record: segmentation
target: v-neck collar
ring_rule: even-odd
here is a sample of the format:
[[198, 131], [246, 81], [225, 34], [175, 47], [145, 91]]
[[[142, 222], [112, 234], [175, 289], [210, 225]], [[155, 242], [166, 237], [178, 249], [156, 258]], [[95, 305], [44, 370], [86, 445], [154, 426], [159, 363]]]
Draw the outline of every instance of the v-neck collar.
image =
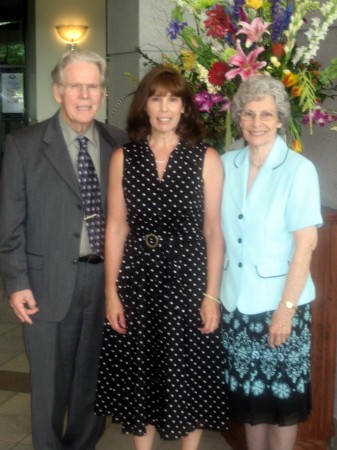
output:
[[176, 147], [173, 149], [168, 158], [165, 169], [163, 173], [162, 177], [159, 177], [158, 171], [157, 164], [155, 160], [155, 156], [149, 144], [147, 138], [145, 142], [145, 143], [147, 150], [151, 156], [151, 162], [155, 172], [156, 179], [159, 183], [163, 183], [164, 182], [167, 175], [167, 173], [171, 167], [171, 164], [173, 156], [180, 148], [181, 146], [181, 140], [177, 143]]

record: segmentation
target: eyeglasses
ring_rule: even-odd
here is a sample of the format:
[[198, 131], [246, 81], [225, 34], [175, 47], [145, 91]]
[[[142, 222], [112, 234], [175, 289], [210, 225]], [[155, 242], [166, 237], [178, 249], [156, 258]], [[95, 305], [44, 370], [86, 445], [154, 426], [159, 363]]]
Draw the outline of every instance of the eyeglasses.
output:
[[246, 110], [244, 110], [239, 113], [241, 119], [245, 121], [252, 121], [256, 119], [257, 116], [260, 121], [267, 122], [273, 120], [277, 115], [271, 112], [267, 111], [263, 111], [258, 114], [252, 111]]
[[79, 94], [84, 91], [85, 91], [90, 95], [92, 96], [97, 95], [102, 92], [102, 86], [97, 84], [82, 84], [78, 83], [72, 84], [71, 83], [65, 84], [60, 83], [60, 85], [67, 89], [72, 94]]

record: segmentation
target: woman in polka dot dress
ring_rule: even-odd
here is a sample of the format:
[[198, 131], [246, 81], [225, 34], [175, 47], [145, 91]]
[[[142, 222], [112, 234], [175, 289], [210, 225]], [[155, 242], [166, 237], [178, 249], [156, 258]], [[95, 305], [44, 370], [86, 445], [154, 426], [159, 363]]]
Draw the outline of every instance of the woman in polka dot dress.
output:
[[121, 423], [123, 432], [133, 434], [136, 450], [151, 450], [156, 429], [162, 439], [181, 439], [181, 449], [186, 450], [197, 450], [203, 429], [227, 430], [227, 398], [224, 383], [224, 358], [221, 340], [220, 307], [218, 300], [224, 246], [220, 222], [220, 211], [223, 171], [219, 156], [216, 151], [200, 142], [202, 127], [197, 117], [192, 94], [182, 76], [172, 69], [160, 66], [151, 70], [142, 80], [134, 96], [128, 116], [128, 130], [132, 142], [114, 153], [111, 161], [109, 186], [105, 257], [106, 267], [106, 317], [97, 391], [96, 414], [112, 416], [113, 421]]

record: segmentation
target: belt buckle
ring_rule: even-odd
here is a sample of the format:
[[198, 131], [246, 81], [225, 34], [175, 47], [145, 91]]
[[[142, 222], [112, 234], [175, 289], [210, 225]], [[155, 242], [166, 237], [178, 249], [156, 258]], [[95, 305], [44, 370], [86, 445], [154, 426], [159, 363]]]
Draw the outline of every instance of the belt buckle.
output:
[[159, 238], [156, 234], [152, 233], [150, 233], [145, 236], [145, 241], [146, 245], [150, 248], [156, 248], [159, 244]]
[[93, 264], [98, 264], [102, 262], [104, 260], [98, 255], [92, 254], [94, 255], [89, 255], [88, 258], [88, 263]]
[[88, 254], [90, 255], [85, 255], [78, 258], [78, 261], [81, 262], [86, 262], [90, 264], [98, 264], [102, 262], [103, 262], [103, 258], [98, 255], [94, 254]]

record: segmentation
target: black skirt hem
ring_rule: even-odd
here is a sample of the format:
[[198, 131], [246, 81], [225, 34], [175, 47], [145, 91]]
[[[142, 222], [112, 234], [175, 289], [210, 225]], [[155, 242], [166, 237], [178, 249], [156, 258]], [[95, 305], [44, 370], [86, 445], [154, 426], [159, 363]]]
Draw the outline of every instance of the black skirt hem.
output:
[[[150, 425], [154, 426], [161, 440], [166, 441], [175, 441], [183, 438], [187, 436], [192, 432], [198, 429], [211, 431], [218, 432], [224, 432], [229, 430], [229, 424], [214, 425], [203, 423], [199, 421], [189, 425], [185, 425], [185, 432], [178, 431], [176, 436], [168, 437], [166, 431], [162, 431], [156, 422], [150, 420], [145, 426], [144, 424], [144, 428]], [[125, 427], [121, 421], [117, 419], [112, 418], [112, 422], [121, 425], [122, 429], [122, 433], [126, 435], [141, 436], [146, 435], [146, 430], [142, 431], [137, 430], [137, 431], [132, 430], [132, 427], [129, 426]], [[97, 415], [105, 415], [94, 413]]]
[[230, 420], [236, 423], [243, 424], [248, 424], [252, 426], [264, 424], [271, 425], [276, 425], [280, 427], [285, 427], [299, 424], [308, 420], [310, 413], [308, 412], [304, 412], [302, 413], [296, 413], [295, 415], [286, 417], [278, 418], [269, 417], [265, 416], [259, 416], [255, 414], [250, 417], [248, 415], [244, 416], [242, 415], [239, 417], [230, 417]]

